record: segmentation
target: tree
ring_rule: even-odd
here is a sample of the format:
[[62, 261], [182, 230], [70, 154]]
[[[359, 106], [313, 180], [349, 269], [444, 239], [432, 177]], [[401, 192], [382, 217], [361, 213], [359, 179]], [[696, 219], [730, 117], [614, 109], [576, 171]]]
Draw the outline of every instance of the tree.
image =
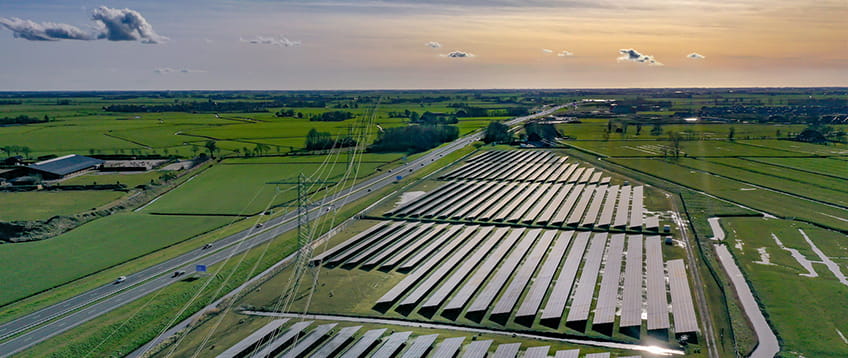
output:
[[486, 128], [484, 132], [483, 141], [486, 143], [508, 143], [512, 141], [512, 135], [509, 131], [509, 127], [501, 122], [490, 122]]
[[654, 124], [654, 125], [651, 130], [650, 133], [652, 136], [658, 136], [662, 135], [663, 131], [662, 126], [659, 124]]
[[199, 150], [198, 146], [194, 145], [191, 146], [191, 150], [192, 152], [194, 157], [196, 157]]
[[31, 148], [28, 147], [28, 146], [25, 146], [21, 147], [21, 149], [22, 153], [23, 151], [25, 157], [28, 159], [29, 159], [29, 155], [31, 152]]
[[641, 133], [642, 129], [642, 123], [637, 123], [636, 126], [636, 134], [638, 137]]
[[671, 143], [672, 154], [675, 158], [679, 158], [681, 151], [681, 145], [680, 143], [682, 138], [681, 138], [680, 134], [674, 131], [670, 131], [668, 134], [669, 140]]
[[333, 142], [331, 134], [326, 132], [321, 132], [314, 128], [313, 128], [307, 133], [306, 140], [306, 150], [315, 150], [328, 149], [333, 147]]
[[216, 141], [212, 140], [208, 140], [204, 145], [204, 146], [209, 153], [210, 157], [214, 159], [215, 157], [215, 152], [219, 151], [218, 147], [217, 146]]
[[10, 157], [12, 152], [12, 147], [10, 146], [2, 146], [4, 147], [0, 147], [0, 151], [1, 149], [4, 153], [5, 152], [7, 157]]
[[735, 127], [730, 127], [729, 129], [728, 136], [728, 140], [733, 141], [734, 141], [735, 133]]

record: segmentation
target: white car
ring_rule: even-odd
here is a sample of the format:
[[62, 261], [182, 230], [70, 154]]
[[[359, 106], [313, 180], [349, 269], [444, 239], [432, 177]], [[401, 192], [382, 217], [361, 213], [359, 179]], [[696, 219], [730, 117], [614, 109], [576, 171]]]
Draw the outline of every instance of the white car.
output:
[[114, 283], [117, 284], [124, 282], [126, 280], [126, 276], [121, 276], [117, 278]]

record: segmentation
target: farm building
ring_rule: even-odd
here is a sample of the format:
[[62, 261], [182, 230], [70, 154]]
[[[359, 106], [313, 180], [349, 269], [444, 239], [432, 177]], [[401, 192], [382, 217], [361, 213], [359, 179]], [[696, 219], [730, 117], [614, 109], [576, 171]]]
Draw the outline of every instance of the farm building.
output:
[[99, 159], [72, 154], [32, 164], [27, 167], [30, 173], [40, 175], [43, 179], [50, 180], [62, 179], [63, 178], [98, 168], [103, 165], [104, 161]]

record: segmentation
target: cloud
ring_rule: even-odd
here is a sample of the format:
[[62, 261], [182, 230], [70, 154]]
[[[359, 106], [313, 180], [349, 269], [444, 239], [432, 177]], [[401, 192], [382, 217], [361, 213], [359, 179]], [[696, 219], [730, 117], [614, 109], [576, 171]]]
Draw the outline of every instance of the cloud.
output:
[[438, 42], [434, 41], [430, 41], [425, 44], [427, 46], [436, 49], [436, 48], [440, 48], [443, 46]]
[[572, 56], [574, 55], [573, 53], [566, 50], [562, 50], [561, 52], [557, 53], [557, 56], [562, 57]]
[[285, 47], [296, 47], [301, 45], [301, 41], [294, 41], [290, 40], [284, 36], [272, 37], [257, 36], [252, 39], [247, 39], [241, 38], [240, 41], [245, 43], [265, 45], [273, 45]]
[[466, 58], [473, 57], [476, 55], [463, 51], [453, 51], [449, 53], [441, 55], [441, 56], [451, 58]]
[[208, 71], [202, 70], [193, 69], [185, 68], [181, 69], [177, 69], [169, 67], [160, 67], [155, 69], [152, 71], [158, 74], [182, 73], [186, 74], [189, 73], [204, 73]]
[[705, 59], [705, 56], [698, 53], [693, 52], [693, 53], [688, 54], [686, 57], [690, 59], [697, 59], [695, 60]]
[[95, 39], [93, 35], [71, 25], [51, 22], [37, 23], [30, 20], [25, 20], [17, 18], [0, 18], [0, 24], [12, 31], [15, 38], [20, 38], [32, 41], [57, 41], [65, 39], [80, 40], [90, 40]]
[[16, 18], [0, 18], [0, 24], [12, 31], [14, 37], [34, 41], [83, 40], [87, 41], [99, 39], [105, 39], [111, 41], [140, 41], [144, 43], [155, 44], [165, 42], [168, 38], [157, 34], [153, 28], [141, 14], [136, 11], [128, 9], [115, 9], [102, 6], [92, 11], [91, 18], [94, 23], [94, 30], [87, 32], [75, 26], [67, 24], [48, 22], [37, 23], [33, 21]]
[[98, 37], [112, 41], [141, 41], [142, 43], [155, 44], [166, 42], [168, 38], [157, 34], [153, 29], [152, 25], [137, 11], [125, 8], [123, 9], [118, 9], [102, 6], [93, 10], [91, 18], [102, 28]]
[[649, 64], [649, 65], [662, 66], [663, 64], [656, 60], [653, 56], [649, 55], [645, 55], [640, 53], [634, 49], [619, 49], [619, 54], [623, 55], [617, 58], [618, 61], [631, 61], [633, 62]]
[[546, 54], [552, 54], [554, 51], [550, 49], [543, 48], [541, 51]]

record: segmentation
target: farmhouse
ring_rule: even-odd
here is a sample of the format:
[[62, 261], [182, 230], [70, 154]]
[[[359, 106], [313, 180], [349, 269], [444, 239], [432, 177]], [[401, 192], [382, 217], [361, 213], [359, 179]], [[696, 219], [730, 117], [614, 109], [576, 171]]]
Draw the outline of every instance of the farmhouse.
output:
[[103, 165], [104, 161], [99, 159], [73, 154], [32, 164], [27, 167], [30, 173], [40, 175], [43, 179], [50, 180], [60, 179], [79, 174], [98, 168]]

